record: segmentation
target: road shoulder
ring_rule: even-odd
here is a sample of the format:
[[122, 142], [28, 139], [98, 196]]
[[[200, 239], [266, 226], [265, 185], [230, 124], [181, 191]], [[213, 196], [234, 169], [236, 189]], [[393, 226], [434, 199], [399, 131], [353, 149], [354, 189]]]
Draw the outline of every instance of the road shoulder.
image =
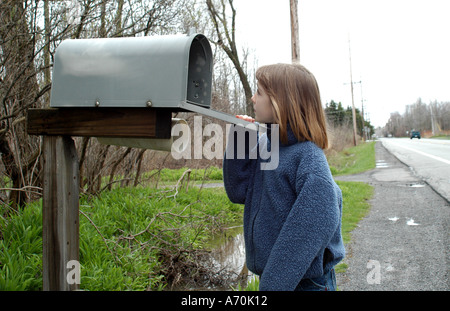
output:
[[374, 187], [374, 196], [370, 201], [371, 209], [367, 216], [361, 220], [358, 226], [352, 233], [351, 242], [346, 245], [347, 255], [344, 261], [348, 266], [346, 272], [337, 275], [338, 288], [342, 291], [377, 291], [388, 290], [392, 291], [405, 290], [449, 290], [448, 272], [449, 244], [449, 219], [450, 211], [448, 202], [438, 195], [411, 170], [385, 149], [381, 143], [377, 142], [375, 147], [377, 168], [361, 174], [336, 177], [336, 180], [366, 182]]

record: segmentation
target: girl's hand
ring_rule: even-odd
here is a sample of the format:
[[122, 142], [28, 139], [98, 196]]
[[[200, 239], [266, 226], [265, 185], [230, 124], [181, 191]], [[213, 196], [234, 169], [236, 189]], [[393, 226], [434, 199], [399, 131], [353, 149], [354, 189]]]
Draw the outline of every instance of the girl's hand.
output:
[[255, 122], [255, 119], [249, 116], [245, 115], [236, 115], [236, 118], [243, 119], [241, 120], [247, 121], [253, 123]]

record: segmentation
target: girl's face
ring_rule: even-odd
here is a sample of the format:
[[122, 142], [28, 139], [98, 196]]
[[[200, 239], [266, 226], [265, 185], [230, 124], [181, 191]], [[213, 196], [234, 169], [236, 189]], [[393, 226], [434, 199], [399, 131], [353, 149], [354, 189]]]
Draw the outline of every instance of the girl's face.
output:
[[273, 112], [271, 100], [263, 88], [258, 84], [257, 92], [251, 98], [254, 105], [255, 115], [255, 121], [262, 123], [274, 123], [275, 120]]

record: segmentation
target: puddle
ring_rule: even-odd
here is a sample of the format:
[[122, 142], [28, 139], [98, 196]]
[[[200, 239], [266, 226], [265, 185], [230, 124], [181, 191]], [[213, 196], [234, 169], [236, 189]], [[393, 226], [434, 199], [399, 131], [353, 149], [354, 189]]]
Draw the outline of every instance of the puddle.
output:
[[198, 291], [211, 290], [230, 291], [241, 287], [245, 288], [253, 275], [248, 270], [245, 264], [245, 247], [243, 231], [243, 225], [226, 228], [222, 233], [217, 235], [205, 245], [205, 249], [209, 250], [207, 257], [203, 258], [203, 263], [199, 263], [209, 271], [209, 280], [198, 282], [179, 283], [169, 290], [182, 291]]
[[414, 219], [411, 219], [407, 221], [407, 225], [410, 226], [417, 226], [421, 224], [419, 224], [414, 222]]
[[218, 275], [222, 275], [225, 286], [217, 289], [225, 290], [229, 290], [232, 288], [237, 288], [239, 284], [245, 287], [247, 282], [253, 274], [248, 271], [245, 262], [245, 245], [243, 231], [243, 225], [238, 225], [240, 226], [231, 227], [227, 229], [221, 234], [216, 237], [210, 242], [209, 247], [212, 249], [210, 258], [210, 262], [213, 269]]
[[[416, 226], [421, 225], [417, 223], [413, 220], [415, 219], [409, 218], [405, 218], [409, 220], [406, 221], [406, 225], [411, 226]], [[396, 223], [400, 218], [396, 216], [394, 217], [388, 218], [388, 220], [393, 221], [391, 222]]]
[[222, 235], [214, 240], [211, 244], [215, 246], [212, 251], [212, 260], [215, 266], [220, 270], [227, 270], [237, 274], [241, 273], [242, 270], [245, 264], [245, 248], [243, 231], [242, 227], [237, 227], [229, 229]]
[[410, 186], [408, 187], [417, 188], [422, 188], [426, 186], [423, 184], [411, 184], [407, 186]]

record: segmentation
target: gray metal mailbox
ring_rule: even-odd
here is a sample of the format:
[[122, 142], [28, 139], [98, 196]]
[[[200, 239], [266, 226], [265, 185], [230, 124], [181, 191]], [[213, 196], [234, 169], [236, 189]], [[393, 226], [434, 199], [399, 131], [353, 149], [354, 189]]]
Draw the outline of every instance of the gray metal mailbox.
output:
[[66, 40], [60, 44], [56, 51], [53, 72], [53, 81], [51, 95], [51, 107], [131, 107], [180, 108], [185, 103], [191, 103], [206, 108], [210, 108], [211, 98], [212, 76], [213, 67], [211, 47], [207, 38], [200, 34], [143, 37]]
[[230, 123], [245, 125], [251, 124], [232, 115], [210, 109], [211, 102], [213, 66], [212, 51], [208, 39], [202, 34], [174, 35], [143, 37], [66, 40], [59, 45], [56, 51], [53, 72], [50, 106], [55, 108], [98, 107], [134, 108], [139, 107], [168, 108], [172, 111], [185, 111], [198, 113]]

